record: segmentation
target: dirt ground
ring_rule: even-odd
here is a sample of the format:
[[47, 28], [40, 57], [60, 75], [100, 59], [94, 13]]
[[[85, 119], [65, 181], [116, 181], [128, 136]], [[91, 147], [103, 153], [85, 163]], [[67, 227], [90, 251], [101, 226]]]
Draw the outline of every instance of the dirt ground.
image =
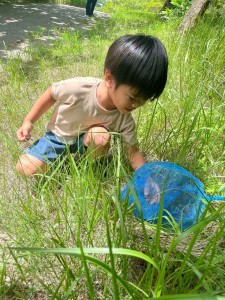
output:
[[[85, 15], [85, 9], [67, 5], [49, 4], [16, 4], [0, 3], [0, 58], [4, 59], [8, 56], [23, 50], [27, 43], [27, 37], [30, 32], [36, 31], [41, 28], [45, 28], [46, 36], [42, 35], [41, 40], [46, 41], [54, 39], [54, 34], [51, 35], [51, 29], [58, 28], [68, 28], [72, 30], [80, 29], [83, 30], [87, 30], [91, 28], [95, 21]], [[95, 16], [100, 19], [105, 19], [109, 17], [109, 15], [95, 10]]]

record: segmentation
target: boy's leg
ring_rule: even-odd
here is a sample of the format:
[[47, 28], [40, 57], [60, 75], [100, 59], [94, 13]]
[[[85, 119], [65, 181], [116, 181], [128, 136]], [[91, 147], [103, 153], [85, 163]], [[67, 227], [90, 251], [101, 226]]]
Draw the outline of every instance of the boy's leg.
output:
[[16, 166], [16, 170], [21, 174], [27, 177], [37, 174], [43, 173], [47, 171], [47, 164], [40, 160], [35, 157], [28, 154], [25, 154], [21, 155], [18, 161]]
[[84, 139], [84, 144], [89, 147], [92, 152], [93, 149], [96, 158], [104, 155], [108, 153], [110, 146], [110, 139], [111, 137], [108, 131], [103, 127], [93, 127], [89, 129], [89, 131], [85, 134]]
[[16, 166], [17, 171], [23, 175], [28, 177], [33, 175], [42, 173], [48, 170], [48, 166], [52, 165], [59, 157], [67, 153], [67, 146], [58, 140], [55, 135], [51, 132], [46, 132], [45, 135], [35, 142], [31, 147], [27, 148], [25, 152], [19, 159]]

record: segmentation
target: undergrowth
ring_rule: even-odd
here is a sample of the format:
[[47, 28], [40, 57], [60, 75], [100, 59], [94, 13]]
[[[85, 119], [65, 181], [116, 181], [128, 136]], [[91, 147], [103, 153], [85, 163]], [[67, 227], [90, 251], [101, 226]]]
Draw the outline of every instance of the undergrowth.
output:
[[[143, 107], [134, 113], [140, 147], [148, 161], [169, 161], [182, 165], [203, 181], [207, 192], [224, 194], [225, 145], [224, 140], [225, 113], [224, 100], [224, 68], [225, 64], [224, 17], [209, 11], [195, 28], [184, 33], [177, 30], [180, 21], [178, 17], [166, 21], [161, 19], [159, 11], [163, 1], [122, 1], [108, 1], [102, 9], [112, 14], [107, 21], [98, 19], [91, 30], [71, 32], [67, 30], [58, 32], [59, 37], [49, 48], [42, 44], [30, 44], [25, 60], [19, 56], [1, 63], [0, 83], [2, 108], [0, 112], [1, 161], [0, 228], [1, 248], [0, 281], [0, 294], [3, 299], [62, 299], [145, 299], [156, 297], [163, 299], [197, 299], [196, 294], [213, 299], [221, 299], [225, 289], [224, 276], [224, 204], [208, 205], [202, 218], [196, 225], [182, 233], [175, 224], [173, 232], [163, 229], [160, 219], [156, 225], [135, 219], [130, 208], [120, 198], [121, 187], [132, 174], [119, 143], [115, 142], [112, 150], [113, 158], [110, 162], [100, 163], [88, 155], [77, 161], [70, 156], [66, 166], [63, 162], [55, 167], [51, 172], [41, 176], [36, 180], [22, 178], [15, 173], [14, 166], [25, 145], [20, 145], [15, 138], [15, 133], [29, 109], [43, 91], [53, 82], [76, 76], [90, 76], [102, 78], [105, 54], [112, 41], [123, 34], [132, 33], [150, 34], [159, 37], [167, 48], [169, 59], [169, 72], [167, 85], [160, 99]], [[35, 124], [33, 140], [41, 136], [50, 112]]]

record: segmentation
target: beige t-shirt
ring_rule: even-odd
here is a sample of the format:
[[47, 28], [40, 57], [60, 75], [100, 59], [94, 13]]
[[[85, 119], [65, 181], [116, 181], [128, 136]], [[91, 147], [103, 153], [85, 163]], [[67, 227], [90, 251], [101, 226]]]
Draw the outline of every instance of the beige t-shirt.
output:
[[91, 127], [100, 126], [105, 128], [110, 132], [114, 132], [121, 133], [122, 137], [128, 144], [132, 145], [136, 144], [135, 123], [131, 113], [123, 114], [116, 109], [114, 110], [107, 110], [101, 107], [97, 99], [96, 94], [97, 86], [103, 80], [90, 77], [78, 77], [58, 82], [52, 84], [52, 96], [57, 102], [50, 121], [47, 123], [46, 130], [51, 131], [58, 137], [60, 141], [71, 144], [76, 140], [78, 134], [85, 132]]

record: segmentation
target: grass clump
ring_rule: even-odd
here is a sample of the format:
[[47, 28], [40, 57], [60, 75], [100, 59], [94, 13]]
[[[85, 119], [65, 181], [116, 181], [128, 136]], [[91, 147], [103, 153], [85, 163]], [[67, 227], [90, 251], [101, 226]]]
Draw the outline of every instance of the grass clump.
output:
[[[115, 4], [109, 0], [103, 9], [112, 12], [111, 20], [105, 21], [98, 20], [91, 30], [79, 32], [61, 31], [57, 40], [51, 46], [37, 45], [28, 49], [29, 64], [20, 57], [9, 59], [1, 66], [1, 99], [2, 103], [0, 131], [2, 159], [0, 169], [1, 174], [0, 215], [1, 262], [0, 267], [0, 291], [2, 299], [37, 299], [41, 297], [48, 299], [147, 299], [153, 297], [164, 299], [198, 299], [197, 294], [203, 299], [222, 299], [225, 290], [224, 277], [224, 204], [208, 205], [201, 221], [183, 233], [175, 225], [173, 233], [163, 230], [159, 219], [158, 225], [149, 224], [135, 219], [130, 208], [120, 201], [120, 190], [122, 185], [132, 174], [127, 166], [119, 142], [114, 144], [112, 161], [106, 164], [100, 164], [87, 155], [77, 163], [71, 156], [66, 170], [62, 161], [51, 173], [41, 176], [38, 182], [21, 178], [15, 174], [14, 166], [19, 155], [26, 145], [19, 145], [15, 139], [15, 133], [33, 102], [52, 82], [75, 76], [103, 76], [103, 65], [106, 52], [112, 41], [121, 35], [129, 33], [143, 33], [158, 36], [166, 46], [170, 60], [168, 81], [165, 91], [157, 102], [147, 104], [134, 114], [136, 120], [140, 146], [148, 161], [167, 160], [182, 165], [203, 181], [209, 193], [224, 192], [224, 123], [224, 45], [224, 17], [209, 11], [196, 27], [185, 33], [177, 32], [178, 18], [162, 22], [158, 13], [162, 0], [153, 3], [126, 1]], [[48, 113], [35, 126], [33, 139], [39, 137], [48, 118]]]

